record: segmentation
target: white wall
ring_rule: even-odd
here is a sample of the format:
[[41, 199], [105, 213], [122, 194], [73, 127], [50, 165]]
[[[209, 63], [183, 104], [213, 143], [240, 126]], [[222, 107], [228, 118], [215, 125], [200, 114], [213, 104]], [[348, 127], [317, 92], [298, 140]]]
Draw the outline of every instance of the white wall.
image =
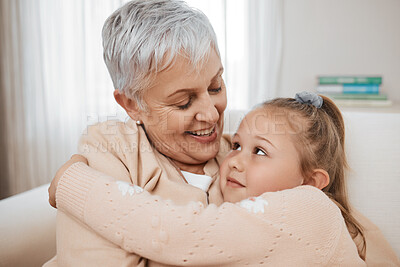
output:
[[283, 37], [283, 55], [279, 86], [280, 96], [293, 96], [295, 92], [302, 90], [309, 90], [314, 88], [316, 84], [316, 76], [320, 74], [330, 74], [334, 75], [345, 74], [349, 75], [356, 74], [376, 74], [383, 75], [383, 83], [382, 91], [388, 94], [391, 99], [400, 103], [400, 0], [284, 0]]

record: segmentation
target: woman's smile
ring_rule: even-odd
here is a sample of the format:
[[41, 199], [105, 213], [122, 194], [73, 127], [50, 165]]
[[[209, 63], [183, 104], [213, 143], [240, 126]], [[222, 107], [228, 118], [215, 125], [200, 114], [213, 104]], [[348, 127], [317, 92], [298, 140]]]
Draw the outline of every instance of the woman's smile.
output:
[[210, 143], [216, 140], [218, 136], [216, 129], [219, 126], [215, 125], [214, 126], [208, 129], [201, 130], [197, 131], [187, 131], [185, 132], [195, 140], [198, 142], [203, 144]]

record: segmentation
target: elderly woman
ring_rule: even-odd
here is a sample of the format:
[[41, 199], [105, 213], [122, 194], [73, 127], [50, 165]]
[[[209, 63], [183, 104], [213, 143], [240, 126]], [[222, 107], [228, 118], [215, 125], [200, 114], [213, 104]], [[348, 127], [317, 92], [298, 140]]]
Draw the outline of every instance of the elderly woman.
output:
[[[219, 164], [230, 149], [229, 140], [222, 137], [223, 123], [223, 114], [226, 107], [226, 90], [222, 75], [223, 71], [215, 34], [206, 16], [200, 12], [188, 7], [185, 3], [175, 0], [149, 0], [130, 2], [118, 9], [106, 20], [103, 31], [104, 58], [115, 87], [114, 96], [117, 102], [124, 108], [131, 119], [125, 123], [109, 121], [89, 127], [87, 134], [81, 138], [78, 151], [87, 158], [89, 166], [117, 179], [138, 185], [151, 193], [182, 204], [198, 200], [204, 204], [213, 203], [217, 205], [222, 204], [222, 197], [219, 186]], [[99, 236], [80, 222], [59, 211], [57, 218], [57, 255], [46, 266], [60, 265], [77, 266], [158, 266], [162, 265], [126, 251]], [[379, 232], [369, 232], [372, 223], [362, 218], [364, 224], [367, 241], [367, 261], [370, 255], [384, 257], [384, 250], [373, 242], [371, 247], [368, 240], [372, 239], [381, 244], [386, 244]], [[71, 176], [81, 176], [85, 169], [75, 168]], [[56, 175], [61, 175], [75, 160], [66, 163]], [[77, 203], [83, 200], [75, 199]]]
[[[114, 12], [106, 21], [102, 31], [103, 38], [104, 58], [115, 87], [114, 97], [132, 119], [126, 122], [107, 122], [89, 127], [87, 134], [82, 136], [79, 145], [79, 152], [88, 159], [89, 166], [113, 177], [139, 185], [148, 191], [179, 203], [186, 203], [193, 200], [209, 203], [222, 204], [222, 198], [217, 181], [219, 164], [230, 148], [229, 142], [222, 138], [223, 122], [223, 114], [227, 104], [225, 84], [222, 78], [223, 69], [213, 28], [204, 14], [187, 6], [184, 2], [167, 0], [131, 1]], [[102, 238], [62, 212], [58, 212], [57, 221], [57, 256], [47, 265], [90, 266], [146, 266], [146, 260], [137, 255], [130, 254]]]

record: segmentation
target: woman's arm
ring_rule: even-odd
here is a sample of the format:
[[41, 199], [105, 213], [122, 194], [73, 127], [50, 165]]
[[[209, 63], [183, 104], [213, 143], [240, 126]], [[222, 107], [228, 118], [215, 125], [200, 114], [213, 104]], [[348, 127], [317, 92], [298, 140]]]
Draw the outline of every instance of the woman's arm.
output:
[[56, 202], [55, 197], [57, 186], [61, 177], [68, 168], [75, 163], [80, 162], [84, 163], [87, 166], [88, 162], [86, 158], [81, 155], [77, 154], [73, 154], [70, 159], [59, 168], [50, 184], [49, 189], [48, 187], [49, 199], [49, 203], [52, 207], [56, 208]]
[[[321, 192], [309, 186], [285, 191], [265, 194], [261, 197], [243, 201], [237, 204], [225, 203], [219, 207], [211, 205], [205, 209], [201, 203], [194, 203], [184, 206], [178, 206], [169, 201], [165, 201], [125, 182], [119, 182], [92, 169], [81, 163], [76, 163], [69, 168], [61, 179], [57, 189], [57, 204], [58, 208], [72, 214], [110, 241], [120, 246], [125, 250], [164, 264], [177, 265], [238, 265], [268, 263], [285, 263], [289, 259], [311, 264], [316, 263], [320, 264], [328, 261], [335, 250], [344, 225], [339, 209]], [[354, 254], [353, 263], [360, 263], [353, 243], [354, 248], [348, 250]], [[85, 173], [86, 177], [76, 178], [73, 174], [77, 169], [81, 173]], [[315, 252], [314, 247], [320, 250]]]
[[[89, 166], [112, 177], [118, 177], [119, 180], [135, 183], [137, 182], [135, 173], [138, 169], [135, 165], [136, 162], [134, 157], [138, 154], [136, 149], [138, 146], [129, 146], [129, 149], [124, 149], [126, 145], [136, 144], [139, 138], [134, 124], [128, 123], [121, 123], [113, 121], [109, 121], [90, 126], [87, 130], [81, 137], [79, 143], [78, 152], [88, 159]], [[68, 266], [136, 266], [146, 261], [146, 260], [137, 255], [125, 251], [118, 246], [100, 236], [81, 222], [79, 222], [70, 215], [62, 211], [57, 211], [57, 261], [59, 265]], [[85, 175], [76, 170], [74, 175], [84, 179]]]

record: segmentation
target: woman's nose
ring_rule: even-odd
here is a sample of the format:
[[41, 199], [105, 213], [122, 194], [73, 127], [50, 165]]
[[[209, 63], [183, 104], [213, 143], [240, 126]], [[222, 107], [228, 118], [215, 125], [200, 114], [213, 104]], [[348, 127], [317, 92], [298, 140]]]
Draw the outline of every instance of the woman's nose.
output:
[[245, 161], [243, 157], [242, 157], [240, 152], [236, 152], [235, 151], [236, 155], [230, 157], [229, 161], [228, 162], [228, 166], [232, 169], [234, 169], [238, 171], [238, 172], [242, 172], [244, 171], [244, 167], [246, 163], [243, 161]]
[[215, 123], [219, 120], [220, 115], [212, 100], [210, 96], [206, 96], [199, 107], [199, 111], [196, 115], [195, 117], [197, 121], [202, 121], [214, 124]]

